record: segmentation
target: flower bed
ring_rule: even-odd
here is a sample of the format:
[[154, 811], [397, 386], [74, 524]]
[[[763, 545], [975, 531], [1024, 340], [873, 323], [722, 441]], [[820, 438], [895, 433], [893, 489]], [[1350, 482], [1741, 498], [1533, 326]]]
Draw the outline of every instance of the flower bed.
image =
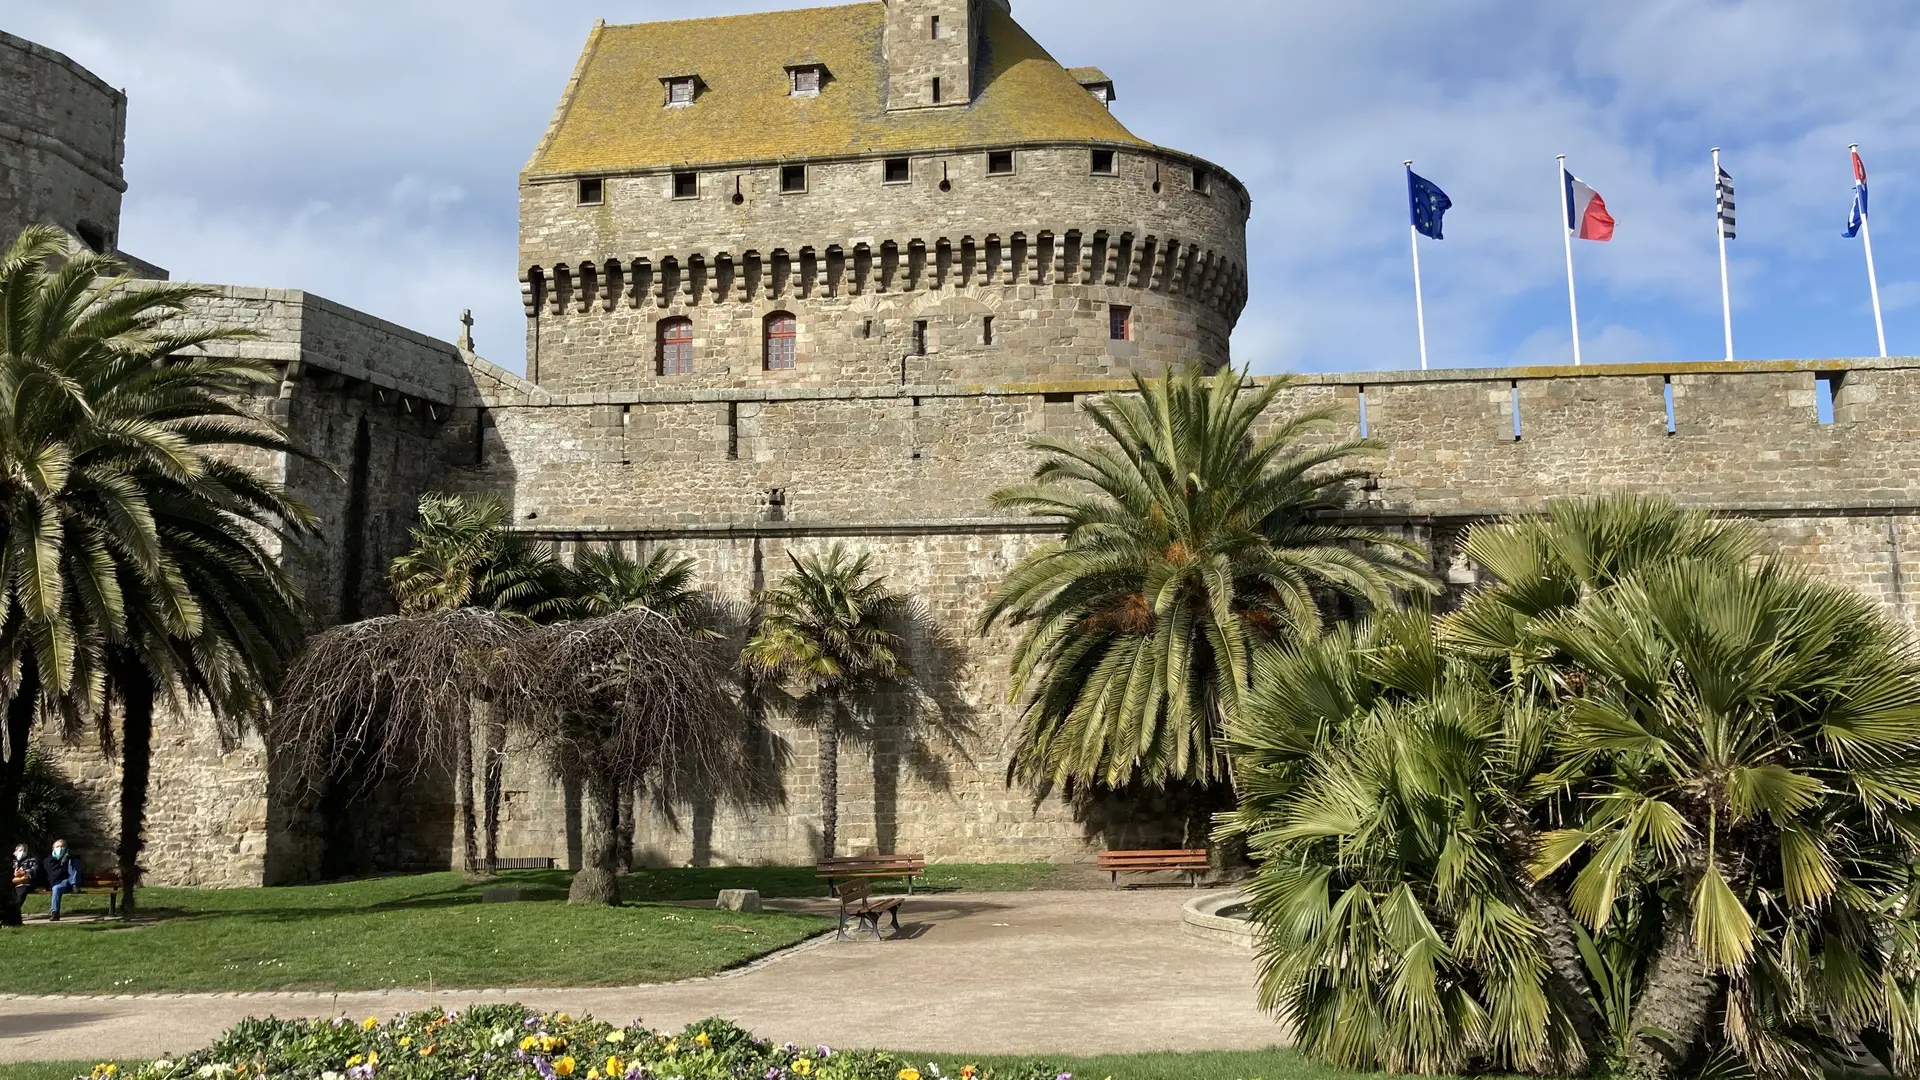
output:
[[248, 1018], [205, 1051], [124, 1070], [106, 1064], [95, 1069], [91, 1080], [957, 1080], [1071, 1080], [1070, 1075], [1049, 1067], [1024, 1066], [1015, 1072], [995, 1072], [962, 1062], [908, 1062], [893, 1054], [773, 1044], [720, 1019], [705, 1020], [677, 1033], [658, 1032], [636, 1025], [621, 1028], [587, 1017], [536, 1013], [517, 1005], [495, 1005], [459, 1013], [426, 1011], [384, 1023], [377, 1020], [288, 1021]]

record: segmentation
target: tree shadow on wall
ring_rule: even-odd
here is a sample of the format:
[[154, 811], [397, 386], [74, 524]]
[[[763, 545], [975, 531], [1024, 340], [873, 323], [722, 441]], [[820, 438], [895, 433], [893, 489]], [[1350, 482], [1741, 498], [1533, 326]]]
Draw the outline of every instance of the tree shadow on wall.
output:
[[876, 690], [848, 734], [869, 752], [872, 768], [875, 854], [897, 854], [900, 818], [899, 789], [903, 773], [937, 791], [951, 790], [953, 762], [970, 762], [977, 734], [977, 710], [962, 692], [971, 659], [964, 648], [923, 602], [907, 604], [893, 630], [902, 638], [904, 657], [911, 674]]

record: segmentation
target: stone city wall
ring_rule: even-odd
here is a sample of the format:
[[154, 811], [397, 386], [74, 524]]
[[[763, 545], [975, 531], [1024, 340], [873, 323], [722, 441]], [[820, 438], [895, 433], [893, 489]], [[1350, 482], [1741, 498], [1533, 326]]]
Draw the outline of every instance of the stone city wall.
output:
[[[1216, 366], [1228, 362], [1228, 337], [1246, 298], [1244, 227], [1250, 204], [1237, 182], [1207, 165], [1208, 191], [1194, 191], [1195, 160], [1169, 151], [1115, 147], [1116, 175], [1091, 173], [1092, 146], [1020, 148], [1012, 175], [987, 175], [986, 153], [913, 155], [907, 183], [886, 184], [883, 158], [810, 163], [807, 192], [780, 193], [777, 166], [701, 171], [697, 198], [673, 199], [672, 173], [606, 177], [600, 203], [581, 206], [576, 177], [522, 183], [522, 259], [532, 380], [558, 392], [739, 386], [856, 385], [1091, 377], [1200, 359]], [[799, 360], [793, 370], [763, 370], [763, 320], [774, 311], [792, 312], [799, 322]], [[694, 372], [661, 376], [656, 365], [659, 322], [684, 317], [694, 321]], [[1133, 307], [1133, 340], [1111, 341], [1110, 306]], [[927, 322], [924, 353], [915, 335], [914, 322]]]
[[[281, 381], [246, 388], [254, 407], [284, 423], [313, 460], [249, 451], [239, 458], [266, 478], [283, 483], [319, 514], [318, 537], [284, 554], [307, 599], [309, 622], [316, 627], [393, 610], [385, 567], [405, 549], [418, 495], [440, 486], [447, 444], [441, 434], [458, 384], [471, 384], [456, 348], [302, 292], [221, 286], [197, 303], [182, 323], [247, 328], [259, 337], [208, 348], [271, 362], [281, 370]], [[302, 793], [273, 791], [266, 751], [257, 735], [220, 731], [211, 718], [198, 711], [157, 717], [146, 868], [154, 884], [224, 887], [313, 878], [320, 870], [320, 825]], [[118, 766], [87, 744], [56, 748], [61, 767], [86, 792], [91, 809], [76, 843], [89, 862], [109, 861], [117, 829]], [[392, 801], [392, 792], [374, 792], [367, 799]], [[349, 815], [372, 826], [378, 814]], [[374, 847], [383, 841], [355, 837], [352, 842]]]
[[0, 244], [9, 243], [26, 224], [55, 224], [102, 250], [113, 250], [117, 240], [121, 200], [126, 184], [122, 175], [126, 97], [61, 53], [0, 31]]
[[[483, 464], [454, 469], [456, 484], [511, 493], [521, 528], [564, 543], [668, 544], [697, 556], [703, 588], [737, 599], [778, 579], [788, 550], [811, 551], [837, 541], [874, 554], [877, 568], [926, 607], [947, 640], [931, 670], [951, 671], [958, 740], [923, 755], [903, 724], [882, 723], [878, 747], [852, 742], [843, 751], [845, 850], [911, 850], [946, 859], [1088, 858], [1101, 843], [1172, 840], [1141, 820], [1082, 821], [1057, 800], [1039, 801], [1004, 784], [1006, 749], [1018, 718], [1004, 698], [1009, 637], [974, 638], [974, 623], [1003, 572], [1046, 535], [1030, 523], [993, 516], [990, 491], [1025, 477], [1037, 459], [1022, 445], [1032, 434], [1090, 436], [1079, 401], [1127, 388], [1111, 381], [998, 386], [553, 394], [500, 372], [481, 370], [482, 396], [461, 402], [484, 433]], [[1471, 520], [1537, 509], [1551, 497], [1636, 490], [1760, 520], [1780, 551], [1822, 576], [1861, 589], [1910, 622], [1920, 515], [1920, 455], [1902, 432], [1920, 404], [1920, 360], [1621, 366], [1307, 376], [1283, 393], [1277, 412], [1330, 407], [1336, 416], [1328, 437], [1369, 433], [1386, 447], [1352, 514], [1432, 543], [1438, 569], [1459, 588], [1474, 579], [1453, 548]], [[775, 731], [789, 758], [782, 808], [692, 807], [641, 815], [639, 857], [662, 862], [802, 862], [816, 855], [818, 803], [812, 734], [775, 718]], [[567, 796], [524, 762], [511, 779], [504, 854], [566, 856]], [[1818, 418], [1822, 382], [1833, 399], [1833, 423]], [[908, 715], [901, 701], [887, 701], [883, 718]]]

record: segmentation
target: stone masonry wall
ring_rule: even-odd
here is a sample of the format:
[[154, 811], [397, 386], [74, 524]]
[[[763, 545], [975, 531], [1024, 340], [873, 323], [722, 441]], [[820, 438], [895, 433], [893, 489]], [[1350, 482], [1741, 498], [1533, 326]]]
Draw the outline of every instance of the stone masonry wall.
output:
[[[306, 595], [311, 626], [390, 612], [385, 567], [405, 546], [418, 495], [439, 486], [446, 446], [442, 433], [457, 384], [470, 381], [455, 348], [303, 292], [225, 287], [197, 303], [184, 322], [192, 326], [215, 324], [252, 330], [258, 338], [210, 347], [271, 362], [283, 379], [247, 389], [255, 408], [282, 421], [313, 460], [247, 451], [238, 459], [268, 479], [282, 482], [319, 515], [319, 534], [283, 554]], [[297, 793], [275, 791], [264, 746], [256, 735], [222, 734], [209, 716], [190, 711], [157, 716], [146, 866], [152, 884], [225, 887], [312, 878], [319, 867], [319, 826]], [[78, 849], [92, 863], [109, 859], [117, 830], [118, 767], [88, 745], [58, 748], [58, 762], [89, 796], [91, 827]]]
[[110, 251], [117, 241], [121, 196], [126, 187], [121, 168], [124, 151], [126, 97], [64, 55], [0, 31], [0, 244], [8, 243], [27, 224], [55, 224]]
[[[973, 624], [1000, 575], [1046, 533], [992, 514], [991, 490], [1024, 478], [1037, 459], [1023, 445], [1031, 435], [1090, 436], [1079, 402], [1128, 388], [1112, 381], [814, 389], [556, 394], [480, 365], [477, 396], [460, 402], [483, 435], [479, 463], [454, 469], [455, 484], [511, 494], [521, 527], [564, 543], [670, 544], [698, 557], [702, 587], [739, 599], [784, 573], [786, 552], [840, 542], [875, 555], [876, 566], [923, 604], [948, 641], [931, 670], [947, 671], [964, 731], [916, 772], [901, 701], [882, 703], [879, 749], [855, 743], [842, 750], [844, 850], [911, 850], [946, 859], [1088, 858], [1095, 846], [1150, 837], [1151, 823], [1077, 820], [1059, 801], [1038, 801], [1003, 784], [1007, 746], [1018, 714], [1004, 699], [1007, 637], [974, 638]], [[1905, 434], [1920, 407], [1920, 360], [1698, 364], [1308, 376], [1284, 391], [1277, 412], [1330, 407], [1335, 419], [1325, 438], [1369, 433], [1383, 444], [1376, 477], [1362, 488], [1353, 515], [1434, 543], [1438, 569], [1457, 585], [1472, 581], [1472, 567], [1456, 565], [1450, 544], [1473, 519], [1536, 509], [1555, 496], [1641, 491], [1760, 520], [1781, 551], [1823, 576], [1862, 590], [1910, 622], [1920, 567], [1920, 453]], [[775, 807], [684, 806], [643, 816], [636, 846], [642, 859], [665, 862], [805, 861], [817, 853], [818, 802], [812, 734], [773, 721], [788, 760], [785, 804]], [[567, 852], [567, 796], [530, 766], [510, 778], [507, 853], [563, 857]], [[1832, 424], [1817, 417], [1822, 382], [1834, 400]]]
[[[1220, 173], [1204, 193], [1194, 189], [1192, 158], [1135, 147], [1115, 150], [1115, 176], [1093, 174], [1091, 146], [1019, 148], [1011, 175], [988, 175], [986, 153], [913, 155], [909, 182], [886, 184], [883, 158], [809, 163], [807, 191], [781, 194], [775, 166], [701, 172], [696, 198], [675, 199], [671, 173], [605, 177], [602, 202], [581, 206], [575, 177], [529, 180], [521, 186], [523, 292], [527, 305], [529, 370], [534, 381], [559, 393], [736, 386], [859, 385], [1104, 376], [1200, 359], [1215, 366], [1229, 362], [1228, 337], [1246, 298], [1244, 225], [1251, 206], [1239, 185]], [[763, 319], [778, 309], [798, 317], [800, 357], [794, 370], [766, 371], [762, 364]], [[693, 374], [660, 376], [656, 364], [659, 321], [683, 316], [694, 321]], [[1111, 341], [1110, 306], [1133, 307], [1132, 340]], [[930, 324], [925, 355], [912, 336], [916, 319]], [[982, 320], [996, 318], [992, 346]]]

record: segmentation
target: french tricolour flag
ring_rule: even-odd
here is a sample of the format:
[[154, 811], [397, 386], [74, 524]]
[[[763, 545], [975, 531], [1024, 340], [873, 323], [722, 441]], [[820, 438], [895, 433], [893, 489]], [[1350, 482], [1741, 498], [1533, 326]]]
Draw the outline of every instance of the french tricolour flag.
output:
[[1609, 241], [1613, 236], [1615, 221], [1609, 214], [1603, 199], [1595, 190], [1563, 168], [1562, 173], [1565, 196], [1567, 229], [1580, 239], [1596, 241]]

